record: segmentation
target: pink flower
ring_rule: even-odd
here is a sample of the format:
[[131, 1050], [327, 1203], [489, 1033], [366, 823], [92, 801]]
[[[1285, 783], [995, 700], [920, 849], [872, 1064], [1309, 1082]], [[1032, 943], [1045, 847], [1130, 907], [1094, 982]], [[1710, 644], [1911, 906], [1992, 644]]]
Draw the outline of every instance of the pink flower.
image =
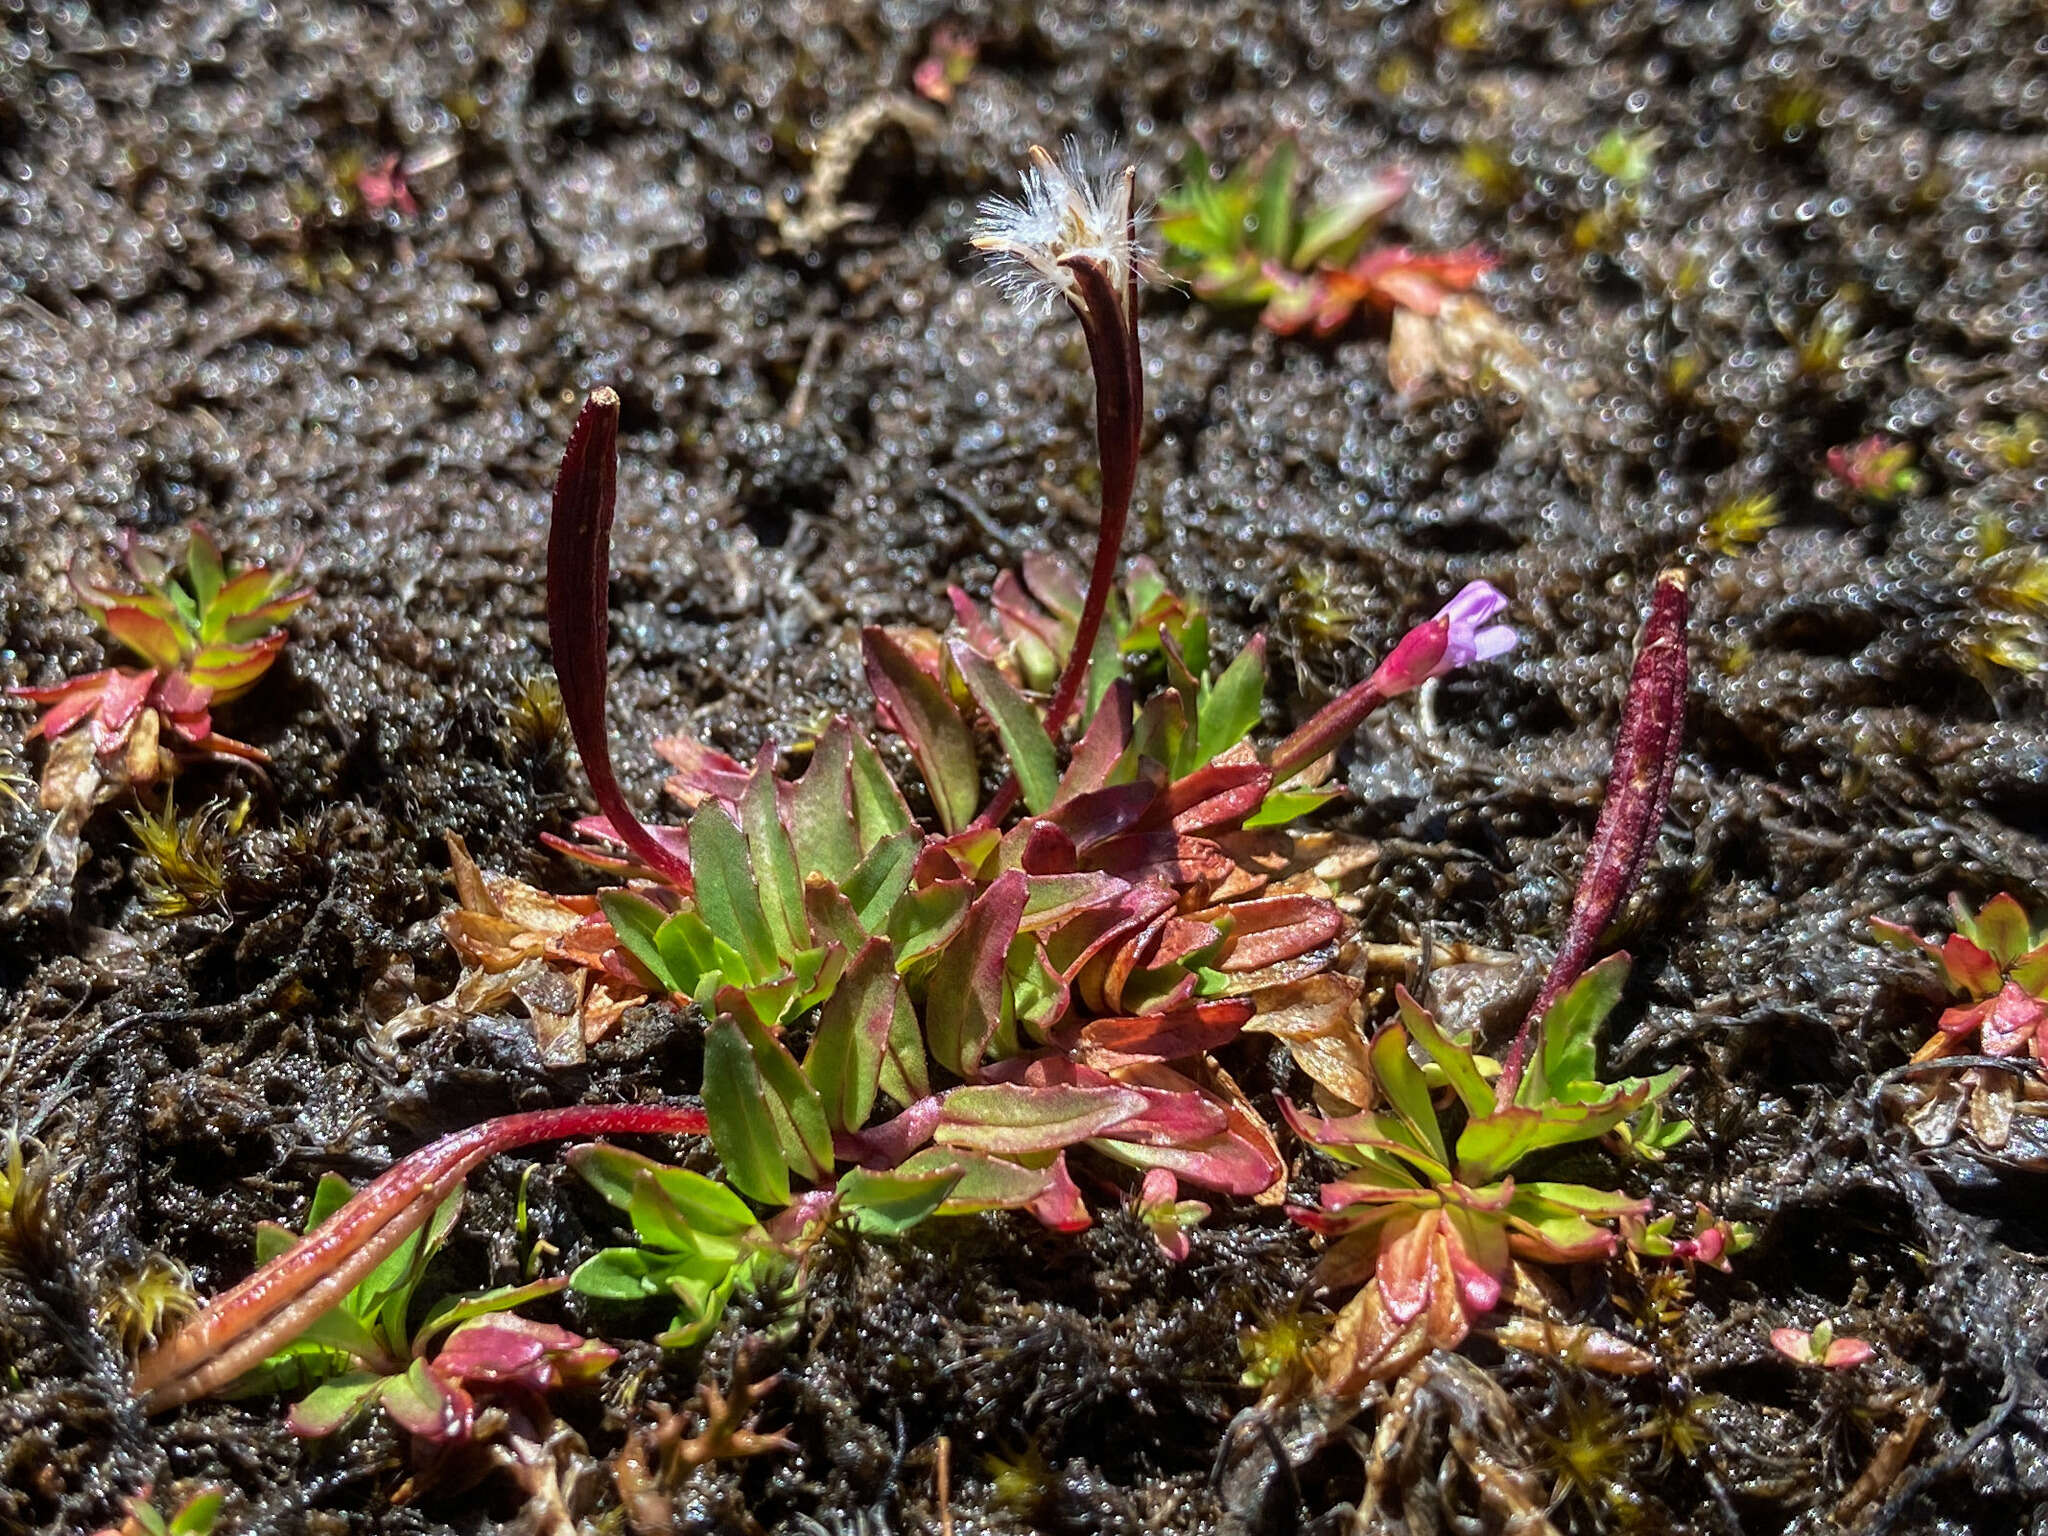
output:
[[1468, 582], [1431, 620], [1410, 630], [1373, 676], [1381, 697], [1392, 697], [1453, 670], [1508, 653], [1520, 639], [1511, 625], [1493, 622], [1508, 605], [1508, 597], [1487, 581]]

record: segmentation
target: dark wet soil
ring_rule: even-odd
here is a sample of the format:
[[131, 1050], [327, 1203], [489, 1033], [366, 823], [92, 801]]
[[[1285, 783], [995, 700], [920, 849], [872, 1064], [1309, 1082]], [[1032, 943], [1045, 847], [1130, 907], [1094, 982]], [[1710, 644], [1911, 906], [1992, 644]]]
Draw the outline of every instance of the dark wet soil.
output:
[[[946, 5], [222, 4], [103, 5], [0, 5], [0, 682], [49, 681], [103, 658], [61, 579], [72, 557], [200, 516], [241, 554], [304, 555], [320, 599], [232, 726], [273, 756], [221, 911], [170, 921], [145, 911], [120, 818], [102, 813], [70, 913], [32, 912], [0, 936], [0, 1088], [61, 1173], [48, 1232], [0, 1277], [0, 1532], [90, 1530], [143, 1482], [222, 1481], [236, 1531], [481, 1531], [512, 1510], [480, 1493], [393, 1505], [403, 1452], [380, 1430], [333, 1451], [302, 1447], [263, 1400], [140, 1419], [95, 1306], [151, 1251], [177, 1257], [208, 1292], [245, 1273], [256, 1221], [296, 1218], [321, 1170], [362, 1177], [435, 1132], [508, 1108], [689, 1090], [693, 1029], [652, 1010], [575, 1072], [543, 1068], [519, 1020], [484, 1020], [393, 1057], [368, 1047], [368, 1025], [455, 974], [432, 920], [450, 901], [442, 834], [459, 832], [483, 863], [561, 887], [573, 877], [536, 843], [583, 805], [567, 749], [512, 732], [506, 708], [541, 669], [544, 493], [581, 394], [609, 382], [625, 399], [612, 710], [629, 791], [655, 802], [654, 736], [683, 726], [737, 751], [854, 702], [858, 624], [943, 620], [946, 581], [980, 590], [1026, 547], [1088, 548], [1091, 393], [1071, 326], [1020, 322], [974, 276], [963, 234], [1033, 142], [1114, 134], [1160, 192], [1193, 137], [1230, 162], [1290, 129], [1331, 183], [1393, 161], [1417, 173], [1397, 229], [1426, 248], [1481, 241], [1502, 256], [1483, 291], [1583, 404], [1563, 418], [1490, 399], [1397, 400], [1369, 326], [1330, 344], [1288, 343], [1166, 291], [1148, 300], [1151, 422], [1132, 545], [1279, 651], [1276, 731], [1470, 577], [1512, 592], [1524, 647], [1376, 724], [1353, 762], [1351, 826], [1384, 846], [1367, 934], [1548, 952], [1584, 848], [1648, 578], [1675, 558], [1697, 567], [1692, 730], [1656, 877], [1627, 940], [1639, 958], [1617, 1054], [1631, 1068], [1694, 1067], [1680, 1102], [1702, 1129], [1649, 1183], [1756, 1225], [1759, 1245], [1655, 1317], [1633, 1281], [1586, 1276], [1582, 1300], [1670, 1361], [1666, 1375], [1621, 1385], [1517, 1356], [1493, 1363], [1563, 1530], [1816, 1531], [1919, 1408], [1925, 1432], [1845, 1524], [1864, 1531], [2040, 1531], [2048, 1490], [2043, 1173], [2018, 1158], [1917, 1151], [1870, 1106], [1940, 1006], [1930, 982], [1864, 941], [1873, 914], [1936, 929], [1947, 892], [2048, 902], [2048, 722], [2039, 675], [1995, 664], [2048, 641], [1986, 553], [2048, 542], [2048, 312], [2048, 80], [2035, 5], [1585, 3], [966, 5], [981, 64], [928, 136], [889, 125], [857, 156], [842, 196], [870, 213], [808, 244], [790, 213], [836, 119], [908, 79]], [[756, 1334], [794, 1451], [700, 1476], [679, 1506], [680, 1530], [936, 1531], [935, 1437], [950, 1437], [955, 1531], [1291, 1530], [1361, 1495], [1360, 1460], [1340, 1442], [1254, 1510], [1228, 1511], [1209, 1474], [1241, 1391], [1238, 1333], [1293, 1306], [1312, 1252], [1275, 1211], [1225, 1209], [1175, 1270], [1118, 1214], [1076, 1240], [1005, 1218], [827, 1254], [794, 1317], [742, 1308], [702, 1356], [634, 1355], [642, 1395], [678, 1402]], [[1859, 502], [1824, 473], [1825, 450], [1883, 430], [1915, 444], [1928, 484], [1893, 506]], [[545, 1152], [527, 1194], [534, 1224], [573, 1262], [602, 1239], [602, 1211]], [[1878, 1361], [1842, 1378], [1791, 1367], [1765, 1335], [1826, 1317], [1874, 1341]], [[1625, 200], [1586, 157], [1610, 129], [1657, 135], [1652, 176]], [[1727, 555], [1699, 543], [1710, 512], [1753, 494], [1774, 495], [1780, 526]], [[470, 1234], [506, 1229], [521, 1170], [506, 1159], [476, 1177]], [[366, 207], [356, 175], [400, 154], [416, 209]], [[464, 1284], [508, 1277], [510, 1249], [470, 1235], [450, 1252]], [[0, 801], [0, 866], [26, 862], [40, 818]], [[1416, 1485], [1407, 1528], [1445, 1530], [1463, 1505]], [[600, 1455], [619, 1443], [618, 1402], [577, 1420]], [[635, 1320], [562, 1314], [628, 1339]]]

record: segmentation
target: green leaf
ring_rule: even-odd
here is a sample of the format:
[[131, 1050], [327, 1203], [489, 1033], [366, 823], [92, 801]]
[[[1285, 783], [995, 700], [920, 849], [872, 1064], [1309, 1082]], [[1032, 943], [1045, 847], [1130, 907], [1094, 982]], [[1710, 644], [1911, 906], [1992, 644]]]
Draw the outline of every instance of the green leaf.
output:
[[790, 827], [802, 875], [820, 875], [837, 885], [848, 879], [861, 859], [862, 847], [851, 795], [853, 732], [845, 717], [835, 717], [817, 742], [790, 803]]
[[961, 1182], [964, 1171], [957, 1165], [935, 1167], [922, 1173], [878, 1172], [854, 1168], [841, 1177], [837, 1187], [839, 1202], [854, 1229], [868, 1235], [894, 1236], [911, 1229], [935, 1213]]
[[740, 804], [741, 818], [759, 900], [775, 954], [785, 963], [810, 944], [811, 936], [803, 905], [803, 883], [794, 849], [779, 817], [776, 785], [765, 753], [750, 778]]
[[1212, 686], [1205, 686], [1198, 695], [1196, 768], [1205, 765], [1246, 737], [1259, 724], [1264, 686], [1265, 637], [1256, 634]]
[[355, 1192], [351, 1183], [338, 1173], [327, 1172], [319, 1179], [304, 1227], [305, 1234], [312, 1234], [353, 1197]]
[[225, 1495], [224, 1489], [210, 1488], [201, 1492], [186, 1503], [170, 1521], [167, 1528], [168, 1536], [209, 1536], [218, 1520]]
[[600, 906], [621, 944], [631, 956], [642, 964], [669, 993], [686, 997], [693, 995], [695, 988], [694, 975], [686, 983], [662, 952], [656, 935], [670, 916], [646, 898], [622, 888], [600, 891], [598, 898]]
[[1586, 1095], [1571, 1093], [1572, 1085], [1590, 1085], [1597, 1093], [1597, 1042], [1600, 1028], [1621, 997], [1629, 972], [1629, 956], [1617, 953], [1590, 968], [1546, 1013], [1538, 1028], [1541, 1075], [1537, 1092], [1529, 1092], [1529, 1078], [1526, 1074], [1515, 1102], [1531, 1108], [1554, 1096], [1578, 1098]]
[[695, 1225], [669, 1194], [655, 1171], [641, 1171], [635, 1178], [628, 1214], [641, 1243], [653, 1251], [673, 1254], [684, 1260], [729, 1264], [739, 1259], [746, 1235], [754, 1230], [751, 1220], [735, 1231], [715, 1231], [708, 1225]]
[[316, 1388], [292, 1408], [292, 1424], [298, 1432], [311, 1438], [324, 1438], [341, 1430], [376, 1398], [387, 1378], [365, 1372], [352, 1372], [333, 1379]]
[[1054, 746], [1038, 711], [1014, 688], [993, 663], [972, 650], [964, 641], [955, 639], [950, 645], [950, 654], [975, 699], [992, 722], [1017, 779], [1026, 805], [1031, 811], [1042, 813], [1050, 808], [1057, 793], [1059, 778]]
[[878, 701], [884, 705], [909, 748], [925, 780], [942, 827], [949, 833], [960, 831], [973, 820], [980, 800], [979, 773], [971, 731], [942, 689], [884, 629], [869, 626], [862, 635], [868, 681]]
[[1244, 821], [1244, 827], [1249, 830], [1286, 826], [1311, 813], [1343, 793], [1341, 788], [1332, 786], [1318, 789], [1276, 789], [1268, 793], [1258, 810]]
[[814, 1182], [829, 1176], [833, 1166], [832, 1131], [820, 1096], [786, 1047], [758, 1022], [742, 1017], [738, 1021], [757, 1064], [760, 1080], [766, 1091], [765, 1104], [787, 1167]]
[[570, 1287], [578, 1293], [606, 1300], [629, 1302], [647, 1299], [664, 1293], [668, 1289], [665, 1277], [673, 1262], [669, 1257], [639, 1248], [616, 1247], [601, 1250], [579, 1266], [570, 1276]]
[[751, 979], [764, 982], [778, 973], [775, 946], [761, 908], [744, 841], [738, 827], [716, 802], [707, 800], [700, 806], [690, 821], [690, 850], [697, 911], [712, 933], [744, 957]]
[[804, 1072], [816, 1088], [832, 1129], [839, 1131], [859, 1130], [866, 1122], [874, 1104], [891, 1029], [902, 990], [889, 944], [876, 938], [866, 944], [846, 970], [837, 989], [823, 1004], [816, 1031], [803, 1063]]
[[532, 1300], [556, 1293], [566, 1286], [567, 1281], [558, 1277], [539, 1279], [518, 1285], [506, 1285], [471, 1294], [442, 1299], [431, 1309], [411, 1341], [412, 1354], [419, 1355], [437, 1334], [473, 1318], [509, 1311]]
[[1411, 1036], [1438, 1066], [1470, 1115], [1483, 1116], [1493, 1112], [1495, 1094], [1479, 1071], [1471, 1047], [1448, 1037], [1429, 1013], [1418, 1005], [1403, 986], [1396, 986], [1400, 1020]]
[[965, 1078], [974, 1073], [989, 1045], [1009, 1019], [1010, 998], [1005, 975], [1009, 946], [1015, 939], [1028, 892], [1027, 877], [1013, 869], [999, 876], [969, 909], [957, 937], [946, 945], [930, 978], [926, 994], [925, 1029], [931, 1055], [943, 1065]]
[[913, 964], [947, 944], [964, 924], [974, 892], [973, 881], [938, 881], [921, 890], [908, 893], [897, 904], [889, 918], [888, 935], [896, 951], [898, 972], [907, 971]]
[[1293, 210], [1293, 189], [1298, 163], [1298, 150], [1293, 138], [1283, 138], [1272, 146], [1259, 177], [1253, 211], [1256, 227], [1252, 235], [1252, 247], [1262, 259], [1284, 264], [1292, 252], [1294, 241]]
[[886, 932], [896, 906], [909, 888], [922, 839], [911, 829], [890, 834], [875, 841], [841, 889], [867, 933]]
[[789, 1168], [784, 1158], [756, 1057], [738, 1021], [728, 1014], [717, 1018], [705, 1033], [702, 1095], [712, 1141], [733, 1185], [744, 1194], [763, 1203], [782, 1206], [790, 1201]]
[[898, 787], [882, 762], [877, 750], [864, 734], [854, 731], [851, 738], [851, 792], [861, 848], [868, 852], [885, 837], [914, 830], [916, 825]]
[[212, 608], [225, 580], [224, 564], [219, 549], [209, 534], [194, 524], [189, 527], [186, 563], [194, 601], [201, 615]]
[[669, 916], [655, 934], [655, 945], [671, 977], [675, 994], [687, 999], [699, 999], [706, 991], [707, 978], [714, 992], [718, 985], [743, 983], [747, 978], [747, 962], [732, 946], [717, 938], [695, 910], [687, 907]]
[[1398, 1116], [1418, 1139], [1420, 1145], [1437, 1163], [1448, 1164], [1449, 1158], [1425, 1078], [1408, 1053], [1409, 1036], [1404, 1026], [1396, 1022], [1380, 1030], [1369, 1046], [1369, 1056], [1377, 1082]]

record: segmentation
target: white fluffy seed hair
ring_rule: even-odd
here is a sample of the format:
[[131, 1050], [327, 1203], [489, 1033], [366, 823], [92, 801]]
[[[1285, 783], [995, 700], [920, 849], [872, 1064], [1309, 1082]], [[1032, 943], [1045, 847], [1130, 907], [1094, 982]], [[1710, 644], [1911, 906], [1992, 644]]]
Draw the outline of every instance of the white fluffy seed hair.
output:
[[1147, 251], [1133, 240], [1130, 232], [1144, 211], [1132, 207], [1132, 178], [1122, 165], [1092, 176], [1078, 140], [1069, 137], [1058, 160], [1036, 146], [1022, 180], [1022, 198], [991, 197], [983, 201], [971, 244], [992, 257], [987, 276], [1012, 302], [1027, 313], [1045, 314], [1057, 300], [1075, 300], [1076, 282], [1064, 263], [1078, 259], [1094, 261], [1108, 272], [1115, 291], [1121, 296], [1132, 270], [1148, 278], [1156, 270]]

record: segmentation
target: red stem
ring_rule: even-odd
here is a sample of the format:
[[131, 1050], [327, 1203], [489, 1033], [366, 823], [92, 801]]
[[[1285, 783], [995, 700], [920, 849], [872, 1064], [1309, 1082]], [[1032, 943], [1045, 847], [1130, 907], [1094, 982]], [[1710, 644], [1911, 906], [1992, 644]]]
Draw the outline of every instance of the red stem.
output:
[[708, 1129], [702, 1108], [654, 1105], [582, 1105], [502, 1116], [441, 1138], [393, 1165], [293, 1247], [214, 1300], [170, 1339], [142, 1357], [135, 1369], [135, 1392], [147, 1412], [159, 1412], [213, 1392], [241, 1376], [293, 1340], [340, 1301], [426, 1220], [478, 1163], [492, 1155], [533, 1143], [574, 1137], [633, 1134], [699, 1135]]
[[1605, 796], [1575, 895], [1564, 941], [1532, 1008], [1521, 1024], [1498, 1081], [1496, 1103], [1503, 1108], [1511, 1104], [1523, 1076], [1532, 1035], [1538, 1022], [1584, 973], [1615, 914], [1641, 877], [1665, 814], [1682, 741], [1688, 674], [1686, 647], [1689, 572], [1674, 568], [1659, 574], [1633, 668]]

